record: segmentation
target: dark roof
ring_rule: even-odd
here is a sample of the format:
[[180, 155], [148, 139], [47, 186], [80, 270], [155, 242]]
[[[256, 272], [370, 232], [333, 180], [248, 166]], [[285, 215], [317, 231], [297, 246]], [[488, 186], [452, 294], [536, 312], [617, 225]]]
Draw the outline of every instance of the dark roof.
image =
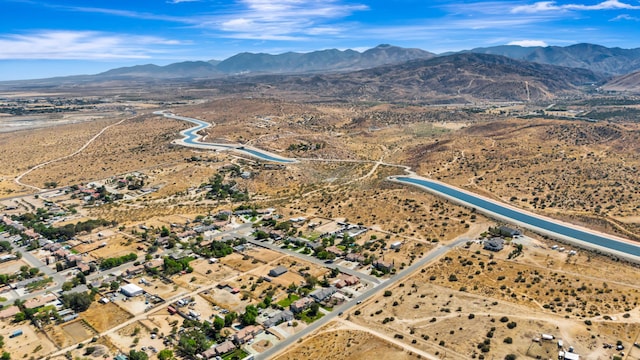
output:
[[281, 275], [287, 272], [288, 271], [287, 268], [286, 268], [282, 266], [277, 266], [279, 267], [274, 268], [269, 271], [269, 275], [273, 277], [276, 277]]
[[512, 237], [516, 235], [521, 235], [522, 233], [520, 230], [511, 228], [506, 226], [501, 226], [499, 229], [500, 233], [504, 235], [506, 235]]
[[485, 241], [484, 244], [484, 249], [492, 251], [498, 251], [503, 249], [504, 247], [504, 240], [501, 238], [492, 238], [490, 239]]
[[337, 288], [333, 286], [329, 286], [331, 287], [319, 289], [311, 293], [310, 292], [310, 296], [315, 300], [318, 301], [322, 301], [329, 297], [337, 292]]

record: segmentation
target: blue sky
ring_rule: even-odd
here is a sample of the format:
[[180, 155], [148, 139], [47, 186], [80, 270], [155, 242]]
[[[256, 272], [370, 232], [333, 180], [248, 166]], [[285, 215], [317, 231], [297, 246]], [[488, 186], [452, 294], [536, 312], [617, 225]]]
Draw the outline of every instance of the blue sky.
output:
[[504, 44], [565, 46], [585, 41], [611, 47], [640, 48], [640, 0], [508, 1], [454, 0], [225, 0], [74, 0], [0, 0], [0, 80], [24, 79], [76, 74], [92, 74], [116, 67], [150, 63], [162, 65], [177, 61], [223, 59], [239, 52], [263, 52], [275, 54], [290, 51], [304, 52], [330, 48], [363, 50], [384, 43], [407, 47], [416, 47], [436, 53]]

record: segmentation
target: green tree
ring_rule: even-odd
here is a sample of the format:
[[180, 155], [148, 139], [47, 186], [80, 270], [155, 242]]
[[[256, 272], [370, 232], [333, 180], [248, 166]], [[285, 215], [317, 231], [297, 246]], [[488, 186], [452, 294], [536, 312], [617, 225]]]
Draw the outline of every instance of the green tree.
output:
[[253, 325], [256, 323], [256, 319], [258, 315], [258, 309], [253, 305], [248, 305], [245, 309], [244, 313], [241, 317], [241, 321], [243, 325]]
[[216, 316], [214, 319], [213, 324], [215, 329], [219, 331], [220, 330], [225, 326], [225, 322], [223, 318]]
[[85, 274], [82, 272], [78, 272], [78, 274], [76, 276], [78, 280], [81, 284], [85, 284], [87, 283]]
[[20, 312], [16, 313], [14, 318], [14, 322], [16, 322], [16, 323], [24, 321], [26, 318], [26, 314], [23, 312]]
[[226, 325], [228, 327], [232, 325], [234, 320], [237, 318], [237, 314], [234, 312], [230, 312], [226, 314], [224, 319], [225, 327]]
[[317, 278], [311, 275], [306, 275], [305, 278], [305, 287], [309, 288], [307, 289], [312, 289], [316, 286], [318, 282]]
[[78, 292], [76, 293], [71, 293], [62, 295], [62, 301], [66, 306], [71, 308], [77, 312], [82, 312], [88, 309], [91, 304], [92, 300], [91, 294], [88, 292]]
[[71, 290], [74, 286], [73, 282], [70, 282], [68, 281], [63, 283], [62, 288], [63, 291], [67, 291]]
[[0, 247], [1, 251], [10, 251], [12, 248], [12, 246], [10, 242], [8, 241], [0, 241]]
[[112, 281], [110, 284], [110, 290], [115, 291], [120, 287], [119, 282], [117, 281]]
[[5, 360], [10, 360], [11, 358], [11, 354], [7, 352], [3, 352], [1, 357], [0, 358], [0, 359]]
[[158, 359], [161, 360], [172, 360], [174, 357], [173, 351], [172, 351], [168, 349], [164, 349], [158, 353]]
[[177, 348], [180, 353], [184, 356], [189, 357], [193, 357], [198, 354], [209, 348], [209, 342], [206, 338], [205, 334], [199, 329], [193, 329], [183, 332], [179, 340]]
[[168, 237], [170, 235], [170, 231], [166, 226], [162, 226], [160, 235], [162, 236], [160, 237]]
[[311, 304], [308, 314], [310, 317], [314, 317], [318, 314], [319, 308], [320, 308], [318, 303], [315, 302]]
[[130, 350], [129, 356], [129, 360], [148, 360], [148, 355], [144, 352], [142, 351]]

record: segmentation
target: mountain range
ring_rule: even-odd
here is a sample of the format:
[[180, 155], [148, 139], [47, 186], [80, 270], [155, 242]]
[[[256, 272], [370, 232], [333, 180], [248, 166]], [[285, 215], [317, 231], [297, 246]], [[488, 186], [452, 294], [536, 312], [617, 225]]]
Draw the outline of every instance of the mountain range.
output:
[[435, 54], [419, 49], [403, 48], [384, 44], [362, 52], [358, 52], [350, 49], [344, 50], [331, 49], [304, 53], [289, 52], [277, 55], [262, 53], [240, 53], [222, 61], [193, 61], [176, 63], [164, 66], [150, 65], [144, 65], [114, 69], [95, 75], [102, 77], [140, 77], [163, 78], [207, 78], [243, 74], [285, 73], [292, 74], [334, 71], [349, 71], [375, 67], [388, 64], [400, 63], [411, 60], [433, 58]]
[[515, 101], [538, 100], [547, 100], [559, 95], [579, 91], [583, 86], [602, 82], [606, 76], [584, 69], [570, 68], [511, 59], [503, 56], [487, 54], [462, 53], [425, 59], [418, 59], [398, 64], [388, 65], [357, 71], [325, 74], [285, 76], [279, 75], [253, 76], [244, 91], [252, 90], [266, 92], [276, 90], [306, 94], [314, 94], [318, 97], [334, 98], [338, 99], [412, 102], [465, 103], [481, 100]]
[[[217, 85], [233, 84], [236, 88], [263, 81], [279, 88], [276, 79], [289, 89], [300, 88], [313, 82], [327, 94], [350, 97], [366, 93], [375, 98], [401, 97], [403, 93], [422, 98], [428, 93], [435, 91], [442, 95], [455, 96], [480, 92], [485, 99], [522, 99], [546, 98], [555, 93], [571, 91], [586, 83], [601, 85], [614, 77], [640, 71], [640, 49], [609, 48], [591, 44], [578, 44], [565, 47], [526, 47], [507, 45], [437, 55], [427, 51], [383, 44], [362, 52], [332, 49], [301, 53], [289, 52], [277, 55], [258, 53], [241, 53], [220, 61], [187, 61], [161, 66], [151, 64], [113, 69], [99, 74], [1, 83], [2, 87], [27, 86], [60, 86], [105, 83], [147, 83], [162, 82], [170, 79], [183, 81], [220, 79]], [[639, 89], [640, 74], [619, 81], [611, 89], [619, 90]], [[340, 88], [334, 89], [327, 85], [336, 82], [340, 83]]]
[[[166, 66], [144, 65], [114, 69], [95, 75], [99, 77], [134, 77], [165, 78], [208, 78], [244, 74], [292, 74], [338, 72], [359, 70], [420, 59], [429, 59], [438, 56], [448, 56], [456, 53], [447, 53], [439, 55], [419, 49], [405, 48], [383, 44], [365, 51], [328, 49], [304, 53], [289, 52], [276, 55], [261, 53], [240, 53], [221, 61], [190, 61], [171, 64]], [[518, 60], [536, 63], [586, 69], [612, 77], [640, 70], [640, 48], [633, 49], [610, 48], [592, 44], [577, 44], [565, 47], [552, 46], [544, 47], [523, 47], [515, 45], [507, 45], [466, 50], [457, 53], [474, 53], [499, 55]]]
[[524, 47], [513, 45], [508, 45], [492, 47], [472, 49], [464, 52], [489, 54], [506, 56], [515, 59], [538, 63], [556, 65], [568, 67], [587, 69], [607, 75], [621, 75], [640, 70], [640, 48], [633, 49], [609, 48], [603, 46], [591, 44], [582, 43], [564, 47], [553, 46], [541, 47]]

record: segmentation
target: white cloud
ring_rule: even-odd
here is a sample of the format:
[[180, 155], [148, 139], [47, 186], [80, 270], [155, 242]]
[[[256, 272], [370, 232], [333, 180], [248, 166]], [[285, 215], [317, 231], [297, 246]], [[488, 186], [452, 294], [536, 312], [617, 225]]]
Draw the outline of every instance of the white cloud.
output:
[[621, 14], [610, 20], [611, 21], [620, 21], [624, 20], [631, 21], [640, 21], [640, 18], [632, 16], [628, 14]]
[[575, 4], [558, 5], [555, 1], [546, 1], [536, 2], [530, 5], [524, 5], [513, 7], [511, 10], [512, 13], [533, 13], [554, 11], [573, 10], [583, 10], [587, 11], [600, 10], [606, 10], [629, 9], [636, 10], [640, 9], [640, 6], [624, 3], [618, 0], [606, 0], [593, 5]]
[[[221, 10], [214, 14], [195, 14], [188, 16], [178, 16], [105, 8], [47, 5], [51, 7], [67, 11], [100, 13], [116, 16], [148, 20], [156, 20], [180, 23], [192, 27], [221, 32], [222, 37], [241, 39], [283, 40], [306, 40], [312, 35], [336, 35], [349, 27], [336, 23], [356, 12], [369, 10], [368, 6], [361, 4], [344, 2], [349, 0], [236, 0], [232, 3], [227, 5]], [[175, 3], [200, 0], [166, 0]]]
[[343, 3], [339, 0], [318, 0], [314, 1], [298, 0], [238, 0], [235, 8], [225, 15], [212, 17], [202, 22], [199, 26], [221, 30], [226, 33], [225, 37], [254, 39], [297, 40], [306, 40], [309, 35], [335, 35], [341, 32], [345, 27], [332, 23], [359, 11], [368, 10], [367, 6], [359, 4], [349, 4]]
[[547, 43], [541, 40], [521, 40], [517, 41], [512, 41], [507, 44], [508, 45], [515, 45], [525, 47], [547, 47], [548, 45]]
[[149, 36], [138, 36], [126, 34], [115, 34], [87, 31], [56, 31], [42, 31], [26, 34], [12, 34], [0, 36], [0, 46], [3, 50], [0, 54], [0, 59], [81, 59], [85, 60], [114, 59], [139, 59], [150, 58], [152, 54], [162, 52], [162, 47], [180, 45], [179, 41]]

